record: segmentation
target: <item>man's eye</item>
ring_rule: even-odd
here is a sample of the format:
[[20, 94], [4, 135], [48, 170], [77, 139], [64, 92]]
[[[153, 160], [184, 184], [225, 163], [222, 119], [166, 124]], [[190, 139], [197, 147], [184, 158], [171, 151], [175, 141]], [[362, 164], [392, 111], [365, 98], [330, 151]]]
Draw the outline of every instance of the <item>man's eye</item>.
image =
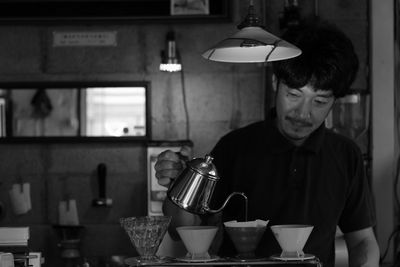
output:
[[329, 100], [325, 98], [318, 98], [314, 100], [317, 104], [322, 105], [328, 104], [329, 102]]
[[288, 96], [293, 97], [300, 97], [300, 94], [297, 92], [293, 92], [289, 91], [288, 94]]

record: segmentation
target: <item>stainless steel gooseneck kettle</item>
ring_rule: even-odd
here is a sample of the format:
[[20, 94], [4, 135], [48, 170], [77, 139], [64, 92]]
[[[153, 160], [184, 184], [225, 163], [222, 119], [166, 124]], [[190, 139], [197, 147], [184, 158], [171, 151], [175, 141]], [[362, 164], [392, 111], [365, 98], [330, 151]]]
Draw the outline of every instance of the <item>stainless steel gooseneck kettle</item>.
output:
[[174, 203], [180, 207], [192, 213], [200, 214], [221, 212], [233, 195], [239, 195], [243, 196], [247, 203], [247, 198], [243, 192], [234, 192], [229, 195], [220, 209], [210, 209], [209, 204], [216, 184], [219, 179], [216, 168], [212, 162], [213, 158], [209, 155], [206, 155], [205, 158], [195, 158], [187, 162], [186, 167], [178, 177], [172, 183], [167, 192], [168, 198]]

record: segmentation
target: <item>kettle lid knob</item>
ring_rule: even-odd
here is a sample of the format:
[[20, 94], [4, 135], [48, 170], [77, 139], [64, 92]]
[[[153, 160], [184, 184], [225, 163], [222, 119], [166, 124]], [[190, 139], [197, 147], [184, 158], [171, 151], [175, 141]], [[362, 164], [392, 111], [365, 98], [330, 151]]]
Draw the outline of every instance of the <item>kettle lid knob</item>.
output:
[[213, 179], [219, 179], [215, 165], [212, 162], [214, 158], [210, 155], [209, 154], [205, 155], [205, 158], [195, 158], [190, 161], [187, 163], [190, 167], [192, 169], [201, 174], [209, 177]]
[[205, 163], [207, 164], [211, 164], [212, 160], [214, 159], [211, 155], [207, 154], [206, 156], [205, 154]]

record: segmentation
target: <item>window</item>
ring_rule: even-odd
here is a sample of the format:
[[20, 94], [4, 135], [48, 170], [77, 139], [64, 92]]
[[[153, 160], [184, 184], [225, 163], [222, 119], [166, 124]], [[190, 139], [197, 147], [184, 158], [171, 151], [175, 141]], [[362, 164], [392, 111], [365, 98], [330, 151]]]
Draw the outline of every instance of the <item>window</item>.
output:
[[14, 138], [50, 137], [57, 138], [73, 137], [96, 138], [110, 138], [147, 139], [150, 129], [148, 122], [149, 111], [149, 82], [117, 82], [69, 83], [53, 83], [49, 84], [43, 83], [32, 83], [0, 85], [1, 90], [5, 92], [2, 96], [5, 101], [5, 133], [5, 139]]
[[82, 135], [87, 136], [113, 136], [117, 137], [124, 136], [146, 136], [145, 102], [146, 104], [145, 87], [114, 87], [100, 88], [81, 89], [81, 105], [82, 109], [81, 116], [81, 126]]

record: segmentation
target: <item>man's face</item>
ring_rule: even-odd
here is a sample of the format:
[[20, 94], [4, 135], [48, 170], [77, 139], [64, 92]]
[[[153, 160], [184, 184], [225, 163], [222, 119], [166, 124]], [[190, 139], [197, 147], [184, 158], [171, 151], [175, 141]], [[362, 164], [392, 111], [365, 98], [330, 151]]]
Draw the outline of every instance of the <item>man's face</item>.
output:
[[277, 89], [276, 98], [277, 124], [279, 131], [295, 145], [301, 145], [311, 133], [317, 129], [325, 120], [334, 103], [334, 97], [331, 91], [316, 90], [308, 84], [301, 88], [290, 88], [284, 83], [280, 82]]

